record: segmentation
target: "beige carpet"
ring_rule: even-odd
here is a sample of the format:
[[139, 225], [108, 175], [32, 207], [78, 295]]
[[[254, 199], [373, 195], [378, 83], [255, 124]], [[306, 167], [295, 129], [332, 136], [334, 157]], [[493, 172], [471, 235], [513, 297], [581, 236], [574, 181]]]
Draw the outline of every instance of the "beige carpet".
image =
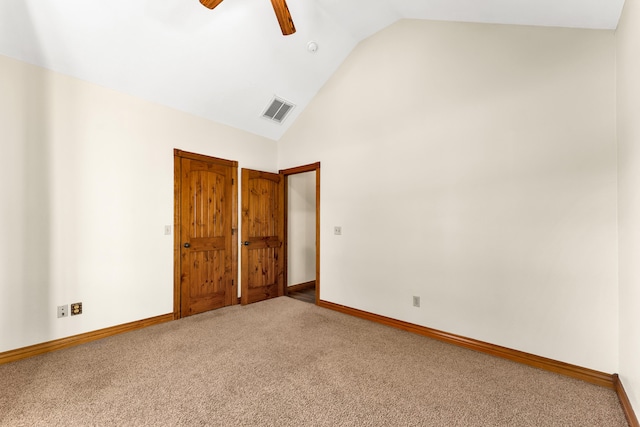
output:
[[626, 426], [624, 416], [614, 391], [518, 364], [282, 297], [244, 307], [234, 306], [13, 363], [0, 366], [0, 425], [5, 426], [431, 426]]

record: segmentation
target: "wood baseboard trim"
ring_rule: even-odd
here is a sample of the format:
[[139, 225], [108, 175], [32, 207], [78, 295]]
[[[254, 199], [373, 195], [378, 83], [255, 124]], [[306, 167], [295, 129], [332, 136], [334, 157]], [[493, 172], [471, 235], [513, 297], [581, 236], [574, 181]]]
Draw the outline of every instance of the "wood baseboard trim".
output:
[[640, 425], [632, 406], [620, 379], [618, 374], [614, 374], [613, 377], [614, 384], [614, 388], [618, 397], [624, 412], [625, 416], [630, 427], [640, 427]]
[[287, 287], [287, 292], [295, 292], [304, 290], [312, 288], [315, 288], [316, 284], [316, 280], [312, 280], [312, 281], [302, 283], [290, 286]]
[[559, 374], [575, 378], [615, 390], [613, 375], [539, 356], [457, 335], [395, 319], [375, 314], [322, 300], [318, 302], [319, 306], [379, 323], [388, 326], [414, 333], [487, 354], [503, 358]]
[[70, 347], [123, 333], [174, 320], [174, 313], [163, 315], [115, 326], [102, 329], [81, 334], [21, 348], [0, 353], [0, 365], [42, 354]]

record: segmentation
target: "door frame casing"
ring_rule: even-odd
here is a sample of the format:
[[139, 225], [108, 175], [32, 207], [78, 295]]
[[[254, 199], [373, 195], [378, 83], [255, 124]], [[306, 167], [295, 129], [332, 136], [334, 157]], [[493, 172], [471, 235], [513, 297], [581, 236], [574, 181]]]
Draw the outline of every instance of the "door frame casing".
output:
[[232, 232], [231, 257], [232, 285], [230, 290], [231, 294], [231, 305], [237, 304], [238, 274], [238, 182], [237, 176], [238, 162], [190, 152], [174, 149], [174, 223], [173, 227], [174, 243], [174, 267], [173, 312], [174, 321], [182, 317], [181, 308], [181, 258], [180, 254], [181, 246], [181, 228], [182, 170], [181, 159], [185, 158], [193, 160], [215, 163], [233, 168], [232, 176], [231, 221]]
[[288, 197], [288, 177], [291, 175], [315, 171], [316, 222], [316, 253], [315, 261], [316, 265], [315, 274], [315, 304], [317, 305], [320, 300], [320, 162], [310, 164], [281, 170], [278, 172], [285, 176], [284, 185], [284, 277], [284, 294], [287, 295], [288, 279]]

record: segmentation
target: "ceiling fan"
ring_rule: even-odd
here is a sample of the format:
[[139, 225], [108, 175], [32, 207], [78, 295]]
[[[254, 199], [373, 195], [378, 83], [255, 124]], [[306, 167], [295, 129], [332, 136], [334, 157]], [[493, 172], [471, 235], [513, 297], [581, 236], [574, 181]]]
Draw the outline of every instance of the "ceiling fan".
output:
[[[296, 32], [294, 24], [285, 0], [271, 0], [271, 1], [283, 35], [290, 35]], [[210, 9], [213, 9], [224, 0], [199, 0], [201, 4]]]

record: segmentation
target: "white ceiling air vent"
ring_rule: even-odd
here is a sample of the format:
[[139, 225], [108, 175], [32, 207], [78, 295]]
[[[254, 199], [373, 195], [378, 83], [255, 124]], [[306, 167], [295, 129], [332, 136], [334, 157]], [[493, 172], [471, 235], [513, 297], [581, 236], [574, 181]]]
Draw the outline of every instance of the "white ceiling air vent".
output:
[[291, 103], [280, 98], [274, 97], [270, 104], [265, 110], [262, 115], [262, 117], [276, 122], [281, 123], [285, 120], [288, 115], [295, 106]]

